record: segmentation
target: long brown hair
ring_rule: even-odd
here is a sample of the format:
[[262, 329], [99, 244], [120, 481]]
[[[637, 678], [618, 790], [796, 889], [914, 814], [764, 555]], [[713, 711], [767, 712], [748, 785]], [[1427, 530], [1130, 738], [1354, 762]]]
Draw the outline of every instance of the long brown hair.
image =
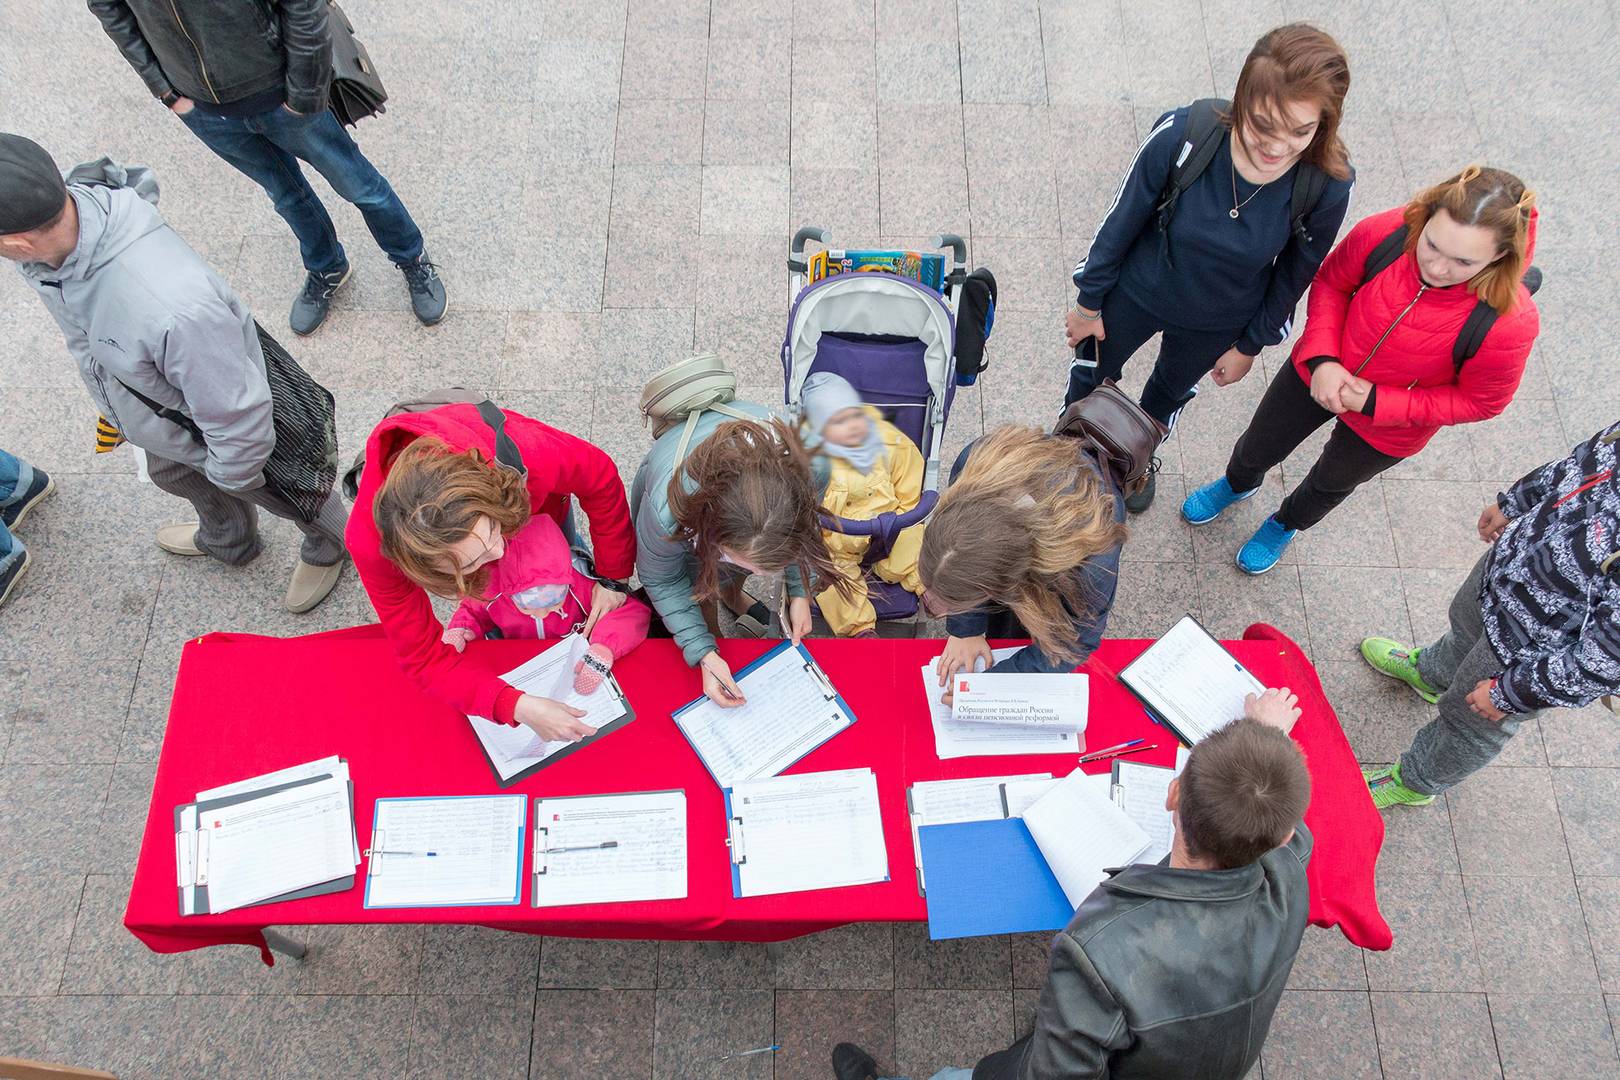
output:
[[481, 568], [469, 577], [462, 573], [449, 553], [449, 547], [470, 535], [479, 517], [488, 516], [509, 537], [528, 522], [532, 512], [530, 497], [523, 475], [497, 464], [476, 448], [458, 452], [437, 438], [426, 436], [417, 439], [397, 455], [373, 503], [373, 516], [381, 537], [381, 550], [409, 579], [433, 594], [449, 597], [481, 596], [488, 579], [488, 568]]
[[1350, 86], [1348, 59], [1342, 47], [1328, 34], [1306, 23], [1292, 23], [1273, 29], [1259, 39], [1247, 57], [1239, 75], [1229, 112], [1223, 119], [1229, 128], [1254, 130], [1257, 111], [1268, 110], [1280, 120], [1285, 117], [1284, 104], [1290, 102], [1310, 102], [1318, 106], [1321, 115], [1313, 141], [1301, 156], [1331, 177], [1340, 181], [1350, 178], [1348, 153], [1338, 134], [1345, 98]]
[[[836, 587], [843, 596], [854, 588], [836, 569], [827, 548], [818, 515], [822, 511], [812, 487], [809, 457], [794, 429], [774, 417], [766, 423], [738, 420], [723, 422], [687, 456], [671, 477], [667, 498], [676, 523], [675, 538], [693, 545], [699, 566], [694, 595], [702, 601], [717, 596], [721, 549], [728, 550], [769, 574], [795, 565], [808, 591], [819, 578], [822, 587]], [[683, 474], [695, 485], [689, 492]]]
[[1404, 219], [1408, 229], [1405, 251], [1414, 252], [1421, 233], [1434, 213], [1443, 208], [1456, 223], [1485, 229], [1493, 234], [1500, 255], [1468, 281], [1468, 289], [1502, 315], [1516, 306], [1529, 248], [1529, 224], [1536, 196], [1518, 177], [1504, 170], [1472, 164], [1445, 181], [1418, 193], [1405, 208]]
[[998, 603], [1012, 610], [1043, 654], [1058, 662], [1078, 660], [1075, 625], [1097, 601], [1086, 596], [1076, 568], [1090, 558], [1123, 544], [1128, 531], [1114, 519], [1114, 496], [1106, 490], [1095, 472], [1081, 463], [1079, 446], [1073, 439], [1043, 434], [1035, 428], [1009, 425], [992, 432], [971, 454], [963, 471], [942, 496], [924, 534], [918, 568], [929, 598], [953, 613]]

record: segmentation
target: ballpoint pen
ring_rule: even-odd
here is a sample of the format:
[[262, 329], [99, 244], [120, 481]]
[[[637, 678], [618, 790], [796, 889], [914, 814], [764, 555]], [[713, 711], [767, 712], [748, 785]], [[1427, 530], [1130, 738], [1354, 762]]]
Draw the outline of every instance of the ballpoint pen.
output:
[[1111, 752], [1099, 757], [1092, 758], [1083, 763], [1094, 763], [1098, 761], [1111, 760], [1118, 757], [1131, 755], [1156, 749], [1158, 744], [1154, 743]]
[[391, 855], [425, 857], [436, 857], [438, 853], [434, 851], [416, 851], [373, 849], [366, 849], [366, 856]]
[[619, 846], [618, 841], [607, 841], [597, 844], [554, 847], [542, 849], [543, 854], [567, 852], [575, 852], [611, 849]]
[[1114, 752], [1139, 745], [1145, 742], [1144, 738], [1130, 740], [1105, 748], [1080, 755], [1079, 762], [1084, 763], [1093, 759], [1102, 757]]

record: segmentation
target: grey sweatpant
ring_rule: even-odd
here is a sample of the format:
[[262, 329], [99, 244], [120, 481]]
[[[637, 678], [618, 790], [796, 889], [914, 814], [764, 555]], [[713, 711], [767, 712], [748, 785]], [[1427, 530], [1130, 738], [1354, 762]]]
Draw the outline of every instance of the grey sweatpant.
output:
[[190, 501], [200, 517], [195, 539], [198, 547], [211, 556], [234, 567], [247, 564], [263, 550], [257, 527], [257, 506], [295, 523], [304, 535], [300, 558], [312, 566], [331, 566], [342, 560], [346, 552], [344, 535], [349, 514], [336, 490], [330, 495], [314, 523], [302, 521], [291, 504], [264, 487], [238, 493], [227, 492], [215, 486], [204, 473], [190, 466], [148, 453], [148, 470], [153, 483], [162, 490]]
[[1481, 557], [1454, 597], [1449, 608], [1450, 630], [1435, 643], [1419, 650], [1416, 668], [1427, 685], [1441, 692], [1437, 717], [1417, 732], [1411, 747], [1400, 756], [1401, 783], [1422, 794], [1437, 794], [1452, 787], [1494, 759], [1519, 728], [1521, 723], [1537, 713], [1509, 714], [1500, 722], [1493, 722], [1473, 712], [1465, 699], [1480, 681], [1497, 677], [1504, 667], [1484, 633], [1479, 597], [1486, 556]]

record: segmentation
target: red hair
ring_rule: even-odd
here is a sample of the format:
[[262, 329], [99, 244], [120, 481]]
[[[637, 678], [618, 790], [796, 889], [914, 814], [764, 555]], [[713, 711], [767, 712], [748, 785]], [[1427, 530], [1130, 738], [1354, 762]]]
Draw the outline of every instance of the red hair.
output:
[[1306, 23], [1293, 23], [1273, 29], [1261, 37], [1250, 52], [1239, 75], [1229, 114], [1223, 118], [1230, 128], [1246, 127], [1254, 131], [1257, 112], [1268, 111], [1282, 120], [1286, 102], [1310, 102], [1318, 106], [1321, 115], [1313, 141], [1301, 156], [1335, 180], [1350, 178], [1348, 153], [1338, 134], [1344, 99], [1351, 84], [1347, 57], [1342, 47], [1328, 34]]

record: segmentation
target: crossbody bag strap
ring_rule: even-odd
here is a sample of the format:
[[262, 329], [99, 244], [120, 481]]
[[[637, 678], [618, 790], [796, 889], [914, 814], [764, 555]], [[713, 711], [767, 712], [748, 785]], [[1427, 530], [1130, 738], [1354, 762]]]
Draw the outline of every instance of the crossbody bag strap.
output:
[[192, 418], [180, 411], [161, 404], [113, 376], [113, 380], [160, 418], [175, 424], [185, 430], [195, 443], [200, 446], [207, 445], [201, 430]]
[[486, 398], [475, 406], [481, 417], [494, 432], [495, 454], [497, 463], [506, 468], [511, 469], [526, 477], [527, 470], [521, 454], [515, 442], [505, 431], [506, 417], [503, 411], [490, 400]]

